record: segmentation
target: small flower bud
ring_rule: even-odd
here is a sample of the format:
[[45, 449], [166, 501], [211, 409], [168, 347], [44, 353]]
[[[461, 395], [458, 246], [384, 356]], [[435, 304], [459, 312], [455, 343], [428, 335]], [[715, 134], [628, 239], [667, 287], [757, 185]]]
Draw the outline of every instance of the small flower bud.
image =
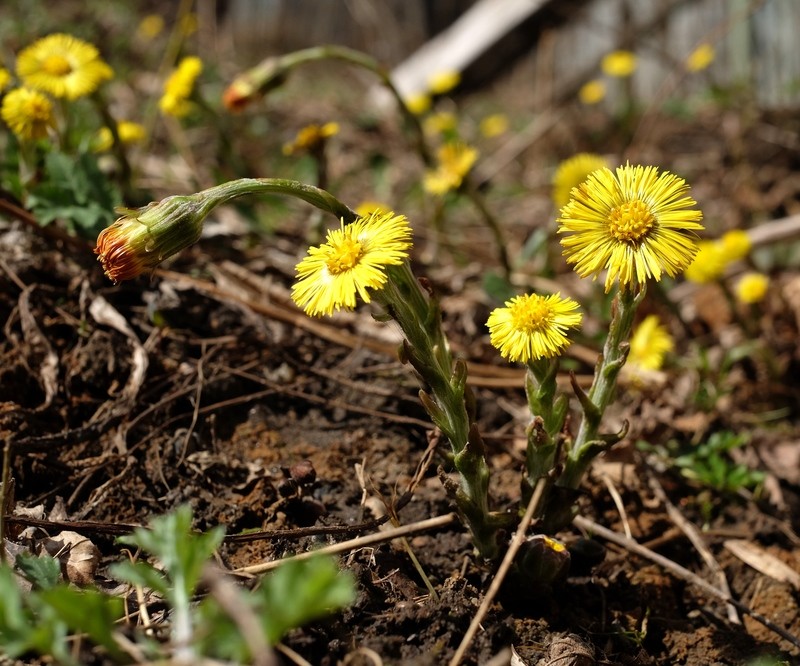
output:
[[170, 196], [159, 202], [154, 202], [137, 210], [125, 210], [125, 215], [99, 234], [95, 250], [107, 276], [115, 283], [133, 278], [156, 266], [164, 260], [196, 242], [200, 238], [203, 220], [208, 210], [206, 202], [200, 195]]

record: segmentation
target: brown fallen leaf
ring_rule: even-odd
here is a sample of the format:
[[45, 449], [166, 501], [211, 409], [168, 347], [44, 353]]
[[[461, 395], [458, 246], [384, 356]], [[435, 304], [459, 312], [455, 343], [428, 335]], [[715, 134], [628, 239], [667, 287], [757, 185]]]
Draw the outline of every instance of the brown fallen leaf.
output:
[[729, 550], [732, 554], [757, 571], [778, 581], [788, 583], [796, 589], [800, 589], [800, 574], [782, 561], [759, 546], [747, 540], [737, 540], [732, 539], [724, 541], [724, 547]]

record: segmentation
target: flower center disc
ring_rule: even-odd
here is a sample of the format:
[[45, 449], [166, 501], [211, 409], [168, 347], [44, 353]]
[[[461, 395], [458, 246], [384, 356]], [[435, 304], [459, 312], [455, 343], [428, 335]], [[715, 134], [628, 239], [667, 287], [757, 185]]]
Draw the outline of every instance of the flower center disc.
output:
[[515, 303], [511, 310], [512, 325], [515, 329], [529, 333], [539, 332], [547, 328], [550, 322], [552, 314], [551, 309], [544, 299], [534, 297]]
[[56, 76], [64, 76], [68, 74], [73, 70], [68, 60], [63, 56], [58, 54], [54, 54], [47, 57], [42, 64], [43, 69], [49, 74]]
[[328, 269], [331, 274], [339, 274], [353, 269], [357, 264], [363, 253], [362, 246], [357, 240], [346, 238], [335, 247], [328, 258], [326, 264]]
[[612, 210], [609, 216], [609, 233], [617, 240], [623, 242], [636, 242], [642, 240], [655, 225], [656, 220], [648, 205], [638, 199], [631, 202], [627, 202]]

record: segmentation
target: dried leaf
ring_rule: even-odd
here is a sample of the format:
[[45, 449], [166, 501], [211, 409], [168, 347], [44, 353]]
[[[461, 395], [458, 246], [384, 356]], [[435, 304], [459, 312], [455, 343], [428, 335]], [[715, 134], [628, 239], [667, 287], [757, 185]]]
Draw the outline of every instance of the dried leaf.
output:
[[782, 561], [751, 541], [731, 539], [724, 542], [725, 548], [745, 563], [759, 572], [780, 582], [788, 583], [796, 589], [800, 589], [800, 574]]
[[93, 582], [100, 560], [100, 551], [88, 538], [75, 532], [65, 531], [52, 538], [45, 539], [42, 544], [43, 548], [53, 557], [57, 557], [61, 562], [64, 573], [67, 580], [78, 585], [87, 585]]

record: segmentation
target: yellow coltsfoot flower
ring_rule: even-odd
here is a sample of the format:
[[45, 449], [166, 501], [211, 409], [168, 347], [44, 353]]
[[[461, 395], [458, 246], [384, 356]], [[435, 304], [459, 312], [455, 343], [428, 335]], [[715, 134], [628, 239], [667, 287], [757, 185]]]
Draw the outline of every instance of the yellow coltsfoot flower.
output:
[[490, 333], [491, 344], [500, 351], [501, 355], [510, 361], [516, 361], [524, 363], [542, 358], [550, 358], [558, 355], [571, 343], [566, 335], [569, 329], [577, 328], [581, 324], [582, 314], [576, 311], [579, 306], [577, 302], [569, 298], [562, 298], [559, 293], [548, 296], [533, 294], [517, 296], [506, 302], [504, 307], [496, 308], [489, 316], [487, 323]]
[[461, 75], [458, 71], [452, 70], [446, 70], [433, 74], [428, 81], [428, 90], [435, 95], [441, 95], [451, 91], [458, 86], [461, 81]]
[[661, 324], [658, 315], [649, 315], [643, 319], [639, 326], [635, 329], [630, 341], [630, 349], [626, 366], [634, 370], [639, 369], [651, 371], [660, 370], [663, 365], [665, 355], [674, 349], [674, 341], [667, 328]]
[[[122, 144], [128, 145], [142, 141], [146, 136], [146, 130], [144, 126], [138, 123], [129, 121], [120, 121], [117, 125], [117, 133]], [[109, 127], [102, 127], [97, 133], [92, 144], [92, 149], [96, 152], [105, 152], [111, 149], [113, 145], [113, 137]]]
[[714, 240], [702, 240], [698, 242], [698, 250], [692, 262], [686, 269], [684, 274], [687, 280], [699, 284], [705, 284], [719, 280], [724, 274], [729, 262], [721, 242]]
[[4, 90], [10, 85], [12, 78], [10, 72], [4, 68], [0, 66], [0, 93]]
[[552, 184], [553, 188], [552, 197], [555, 204], [559, 209], [568, 203], [572, 189], [585, 181], [589, 175], [598, 169], [608, 167], [608, 163], [602, 156], [591, 153], [580, 153], [560, 163], [554, 174]]
[[601, 68], [604, 73], [609, 76], [622, 78], [627, 77], [634, 73], [638, 65], [638, 60], [635, 54], [627, 50], [616, 50], [605, 55], [601, 62]]
[[299, 130], [293, 141], [285, 144], [282, 148], [282, 152], [286, 155], [293, 155], [295, 152], [306, 151], [312, 152], [320, 146], [329, 138], [338, 134], [340, 127], [338, 123], [334, 122], [329, 122], [322, 125], [316, 124], [311, 124], [306, 126]]
[[692, 72], [702, 71], [711, 65], [716, 55], [714, 47], [708, 43], [701, 43], [687, 58], [685, 64], [687, 71]]
[[688, 267], [697, 252], [696, 232], [702, 230], [702, 211], [690, 209], [697, 203], [688, 196], [689, 187], [684, 180], [668, 172], [659, 173], [657, 167], [625, 165], [614, 172], [607, 168], [596, 171], [574, 190], [570, 200], [562, 209], [558, 220], [564, 257], [581, 277], [594, 276], [606, 269], [605, 290], [609, 291], [617, 278], [622, 288], [636, 284], [643, 285], [650, 276], [658, 282], [664, 273], [672, 277]]
[[46, 137], [49, 129], [55, 127], [55, 119], [51, 101], [43, 94], [37, 91], [26, 88], [17, 88], [4, 96], [0, 110], [0, 115], [15, 135], [22, 140], [34, 140]]
[[175, 69], [166, 80], [163, 87], [163, 94], [159, 101], [159, 108], [165, 114], [180, 118], [188, 115], [192, 107], [190, 100], [196, 80], [201, 73], [203, 68], [202, 60], [195, 56], [188, 56], [183, 58]]
[[596, 80], [591, 80], [582, 85], [578, 92], [578, 97], [581, 102], [586, 105], [593, 105], [598, 103], [604, 99], [606, 94], [606, 87], [603, 81], [595, 79]]
[[442, 146], [437, 152], [438, 165], [436, 169], [426, 172], [423, 182], [424, 189], [431, 194], [442, 195], [449, 191], [458, 189], [474, 164], [478, 156], [478, 150], [461, 142], [451, 142]]
[[357, 294], [366, 304], [371, 301], [370, 290], [379, 290], [385, 285], [387, 278], [385, 267], [402, 264], [408, 257], [408, 250], [412, 247], [411, 230], [406, 217], [392, 212], [375, 212], [346, 226], [343, 221], [340, 229], [328, 231], [326, 243], [309, 249], [308, 254], [296, 267], [297, 281], [292, 289], [292, 300], [310, 316], [330, 315], [342, 308], [351, 309], [355, 307]]
[[113, 70], [102, 60], [96, 47], [68, 34], [56, 33], [38, 40], [19, 53], [17, 60], [17, 73], [26, 86], [48, 93], [56, 97], [72, 100], [90, 94], [96, 90], [103, 81], [113, 78]]
[[745, 304], [753, 304], [762, 301], [766, 295], [768, 290], [770, 281], [768, 276], [764, 274], [756, 272], [749, 272], [742, 275], [736, 284], [734, 293], [738, 301]]

